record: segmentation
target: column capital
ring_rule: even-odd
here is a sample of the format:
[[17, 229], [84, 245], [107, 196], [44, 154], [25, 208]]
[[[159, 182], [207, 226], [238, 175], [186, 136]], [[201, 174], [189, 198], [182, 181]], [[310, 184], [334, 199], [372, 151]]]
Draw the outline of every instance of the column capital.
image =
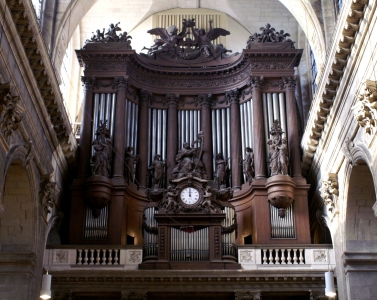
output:
[[168, 107], [177, 107], [178, 104], [180, 100], [180, 95], [178, 94], [166, 94], [166, 95], [163, 100], [163, 104], [166, 105], [168, 105]]
[[297, 77], [295, 76], [283, 76], [282, 79], [282, 81], [284, 89], [295, 89], [296, 85], [296, 81]]
[[263, 85], [265, 81], [264, 82], [264, 77], [262, 76], [252, 76], [251, 75], [250, 80], [249, 84], [250, 86], [253, 90], [256, 89], [260, 89], [262, 85]]
[[139, 93], [140, 97], [139, 98], [139, 102], [142, 103], [148, 103], [146, 104], [151, 105], [154, 101], [154, 97], [153, 93], [150, 92], [146, 90], [142, 89], [141, 89]]
[[225, 98], [227, 103], [234, 104], [238, 104], [240, 99], [239, 98], [240, 94], [238, 89], [232, 89], [234, 90], [227, 91], [225, 94]]
[[95, 77], [83, 76], [82, 75], [81, 80], [82, 82], [85, 89], [85, 90], [89, 90], [98, 89], [100, 88], [100, 83]]
[[127, 90], [128, 86], [128, 77], [124, 77], [123, 76], [119, 77], [114, 77], [113, 88], [118, 90]]
[[212, 94], [201, 94], [203, 95], [199, 95], [198, 94], [197, 101], [201, 107], [210, 107], [212, 104]]

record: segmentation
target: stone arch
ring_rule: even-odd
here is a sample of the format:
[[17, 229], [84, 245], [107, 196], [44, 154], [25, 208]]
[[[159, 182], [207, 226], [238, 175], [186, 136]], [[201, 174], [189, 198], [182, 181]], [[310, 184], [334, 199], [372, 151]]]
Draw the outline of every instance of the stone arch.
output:
[[301, 0], [297, 1], [285, 0], [279, 0], [292, 14], [300, 25], [305, 34], [308, 41], [312, 50], [317, 64], [318, 72], [319, 74], [322, 69], [324, 65], [326, 50], [325, 42], [323, 33], [321, 29], [321, 25], [315, 12], [313, 8], [308, 1]]
[[376, 202], [376, 197], [375, 186], [372, 172], [367, 164], [364, 160], [358, 159], [357, 164], [352, 167], [349, 175], [346, 207], [345, 224], [345, 246], [347, 251], [354, 251], [367, 252], [371, 251], [376, 252], [377, 246], [377, 219], [374, 214], [373, 207]]
[[0, 202], [3, 207], [3, 212], [1, 216], [0, 233], [0, 243], [2, 250], [7, 249], [10, 251], [21, 251], [19, 250], [34, 252], [36, 244], [36, 235], [38, 224], [38, 206], [37, 186], [34, 171], [32, 167], [29, 163], [30, 154], [25, 147], [13, 147], [9, 151], [5, 160], [4, 176], [0, 186], [1, 196]]
[[2, 202], [4, 207], [4, 211], [1, 219], [0, 232], [0, 242], [2, 250], [13, 252], [24, 251], [33, 251], [35, 236], [35, 221], [34, 223], [35, 215], [33, 203], [32, 189], [27, 171], [20, 160], [15, 160], [9, 167], [6, 173], [3, 191], [2, 194]]

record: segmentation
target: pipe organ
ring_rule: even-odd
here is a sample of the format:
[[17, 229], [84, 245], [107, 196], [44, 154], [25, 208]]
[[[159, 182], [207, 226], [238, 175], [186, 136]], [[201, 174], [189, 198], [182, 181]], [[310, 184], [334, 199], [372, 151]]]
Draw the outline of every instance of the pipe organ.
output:
[[[79, 244], [97, 243], [125, 245], [127, 235], [134, 237], [138, 244], [144, 244], [144, 262], [140, 268], [186, 268], [188, 262], [199, 268], [206, 266], [213, 268], [237, 268], [237, 246], [250, 236], [253, 244], [310, 243], [307, 196], [308, 186], [300, 173], [299, 140], [294, 88], [296, 83], [294, 68], [298, 66], [303, 51], [294, 49], [292, 41], [269, 43], [250, 41], [242, 53], [229, 54], [221, 44], [215, 45], [203, 37], [201, 47], [191, 44], [183, 38], [182, 44], [155, 44], [140, 55], [130, 48], [130, 42], [120, 38], [114, 42], [90, 40], [83, 49], [76, 51], [80, 64], [84, 67], [85, 103], [81, 134], [78, 173], [71, 187], [72, 195], [71, 242]], [[197, 34], [194, 21], [189, 19], [180, 27], [183, 32], [189, 27], [193, 35]], [[104, 166], [109, 172], [93, 174], [94, 165], [97, 170]], [[224, 35], [230, 34], [227, 30], [216, 28]], [[155, 34], [162, 28], [154, 28], [151, 33]], [[134, 180], [127, 180], [126, 169], [129, 174]], [[175, 34], [177, 28], [171, 27], [171, 34]]]

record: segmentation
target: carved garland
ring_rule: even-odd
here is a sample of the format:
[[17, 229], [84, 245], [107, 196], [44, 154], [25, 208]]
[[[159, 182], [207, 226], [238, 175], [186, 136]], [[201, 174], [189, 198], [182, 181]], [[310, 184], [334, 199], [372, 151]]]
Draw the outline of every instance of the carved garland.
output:
[[47, 175], [42, 180], [40, 184], [40, 188], [39, 195], [41, 208], [40, 213], [46, 218], [49, 213], [52, 213], [52, 209], [56, 203], [57, 199], [57, 196], [59, 192], [56, 182], [52, 181], [52, 175]]
[[357, 97], [357, 102], [352, 108], [354, 111], [354, 116], [359, 125], [364, 128], [366, 133], [371, 134], [375, 134], [375, 129], [377, 125], [377, 81], [366, 80], [363, 86], [363, 90]]
[[336, 208], [337, 208], [339, 191], [338, 190], [338, 183], [337, 174], [331, 173], [329, 173], [322, 181], [322, 186], [320, 189], [320, 194], [323, 199], [325, 205], [328, 207], [329, 211], [334, 213]]

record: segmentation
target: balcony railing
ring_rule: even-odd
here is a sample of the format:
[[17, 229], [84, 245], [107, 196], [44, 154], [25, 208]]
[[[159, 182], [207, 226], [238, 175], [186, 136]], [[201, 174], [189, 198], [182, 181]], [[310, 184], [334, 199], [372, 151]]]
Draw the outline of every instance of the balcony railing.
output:
[[285, 268], [296, 268], [323, 269], [334, 268], [335, 264], [334, 251], [325, 245], [308, 245], [286, 246], [268, 245], [264, 246], [258, 245], [246, 245], [238, 247], [238, 261], [244, 269], [248, 269]]
[[44, 260], [44, 265], [49, 267], [50, 270], [57, 270], [70, 269], [72, 266], [86, 268], [100, 268], [123, 269], [130, 270], [138, 268], [138, 264], [142, 263], [142, 247], [133, 246], [132, 248], [111, 247], [95, 246], [71, 246], [68, 248], [62, 248], [46, 249]]

